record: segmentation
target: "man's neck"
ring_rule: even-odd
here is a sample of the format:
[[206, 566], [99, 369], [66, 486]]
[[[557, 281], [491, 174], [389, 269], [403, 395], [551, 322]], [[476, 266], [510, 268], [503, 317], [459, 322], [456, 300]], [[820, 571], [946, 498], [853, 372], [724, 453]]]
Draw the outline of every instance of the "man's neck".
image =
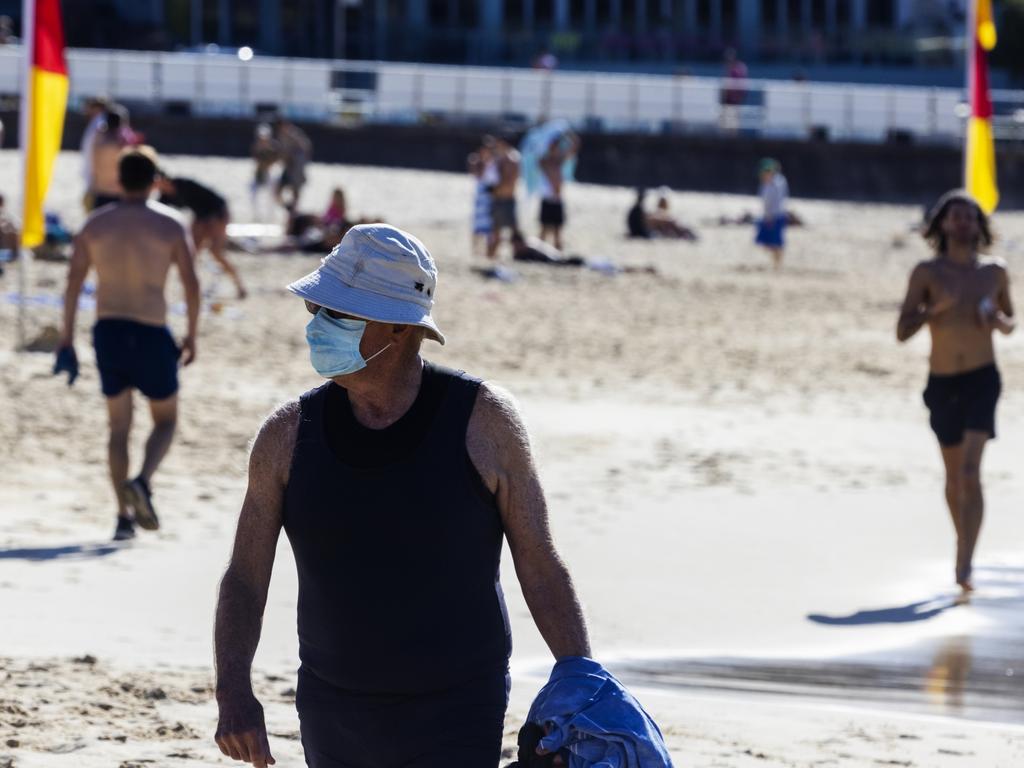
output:
[[974, 245], [970, 243], [960, 243], [951, 241], [947, 241], [944, 255], [947, 260], [957, 265], [966, 266], [974, 263], [977, 259], [977, 257]]
[[423, 359], [417, 354], [412, 360], [400, 362], [395, 369], [380, 376], [345, 384], [353, 414], [360, 423], [370, 428], [379, 429], [384, 428], [394, 423], [410, 409], [418, 396], [422, 379]]
[[126, 192], [121, 199], [123, 203], [144, 203], [148, 201], [149, 197], [149, 191], [145, 192]]

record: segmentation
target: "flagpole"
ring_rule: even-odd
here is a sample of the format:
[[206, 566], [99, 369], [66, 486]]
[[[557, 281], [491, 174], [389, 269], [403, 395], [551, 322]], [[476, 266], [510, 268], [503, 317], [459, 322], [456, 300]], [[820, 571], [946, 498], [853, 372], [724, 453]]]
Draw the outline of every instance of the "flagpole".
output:
[[969, 158], [968, 145], [968, 134], [974, 108], [974, 95], [973, 91], [975, 60], [975, 46], [977, 42], [977, 0], [969, 0], [965, 36], [965, 65], [968, 115], [964, 125], [964, 133], [962, 145], [962, 186], [965, 190], [969, 186], [968, 167]]
[[[28, 162], [30, 112], [31, 76], [35, 37], [35, 0], [23, 0], [22, 17], [22, 47], [23, 51], [22, 70], [23, 80], [19, 119], [19, 143], [22, 159], [22, 231], [25, 223]], [[26, 318], [28, 271], [32, 250], [22, 246], [22, 232], [19, 236], [15, 255], [18, 267], [18, 278], [17, 351], [23, 351], [26, 344]]]

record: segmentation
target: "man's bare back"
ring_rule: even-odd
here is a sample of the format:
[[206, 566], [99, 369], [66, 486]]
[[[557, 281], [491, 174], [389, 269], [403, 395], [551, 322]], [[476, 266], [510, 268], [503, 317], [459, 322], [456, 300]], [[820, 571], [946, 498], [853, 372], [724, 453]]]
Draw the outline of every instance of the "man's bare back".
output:
[[99, 211], [89, 218], [76, 240], [76, 246], [85, 249], [97, 273], [97, 319], [116, 318], [133, 320], [147, 325], [162, 326], [166, 324], [167, 308], [164, 292], [170, 266], [183, 258], [192, 260], [189, 236], [178, 214], [168, 207], [154, 201], [121, 203]]
[[517, 184], [520, 174], [520, 166], [521, 160], [519, 151], [511, 147], [507, 147], [499, 157], [499, 180], [492, 193], [493, 197], [499, 199], [514, 199]]
[[999, 258], [980, 258], [965, 265], [941, 256], [919, 263], [912, 272], [901, 316], [901, 323], [923, 307], [927, 308], [927, 322], [931, 335], [930, 371], [934, 374], [945, 375], [970, 371], [993, 363], [995, 358], [992, 332], [996, 328], [985, 316], [997, 310], [1008, 316], [1014, 315], [1008, 289], [1009, 281], [1005, 263]]

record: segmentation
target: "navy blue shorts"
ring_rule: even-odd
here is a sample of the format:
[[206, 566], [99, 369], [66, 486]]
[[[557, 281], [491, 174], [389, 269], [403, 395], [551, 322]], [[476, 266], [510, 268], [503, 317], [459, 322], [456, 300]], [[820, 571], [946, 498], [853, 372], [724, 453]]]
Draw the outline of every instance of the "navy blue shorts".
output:
[[496, 768], [500, 760], [504, 720], [510, 687], [508, 672], [493, 673], [447, 690], [434, 693], [409, 695], [360, 693], [338, 689], [323, 681], [304, 668], [300, 668], [296, 700], [305, 759], [310, 768]]
[[163, 400], [178, 392], [178, 364], [179, 350], [166, 326], [152, 326], [125, 319], [100, 319], [93, 328], [93, 339], [103, 394], [107, 397], [116, 396], [129, 387], [137, 389], [150, 400]]
[[923, 396], [924, 401], [930, 412], [930, 424], [941, 445], [947, 448], [962, 443], [965, 430], [984, 432], [992, 438], [996, 437], [995, 418], [996, 405], [1001, 393], [1001, 377], [994, 363], [965, 373], [949, 375], [930, 375]]
[[785, 217], [779, 217], [771, 220], [759, 220], [758, 225], [755, 241], [759, 245], [770, 248], [780, 248], [784, 247], [784, 239]]

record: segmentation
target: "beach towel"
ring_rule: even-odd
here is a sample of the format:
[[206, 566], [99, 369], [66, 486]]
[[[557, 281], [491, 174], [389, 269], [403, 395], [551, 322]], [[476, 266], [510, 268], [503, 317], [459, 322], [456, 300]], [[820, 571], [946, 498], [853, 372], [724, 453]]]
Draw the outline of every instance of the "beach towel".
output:
[[671, 768], [672, 764], [660, 730], [634, 697], [599, 662], [583, 657], [568, 657], [555, 664], [548, 682], [539, 693], [529, 710], [528, 721], [545, 727], [550, 732], [540, 740], [540, 745], [551, 752], [567, 747], [570, 753], [569, 768]]
[[[520, 144], [521, 162], [521, 172], [528, 196], [534, 196], [540, 193], [542, 185], [542, 173], [540, 167], [540, 160], [555, 139], [562, 137], [566, 141], [570, 140], [566, 135], [572, 130], [568, 120], [560, 119], [544, 123], [528, 131]], [[570, 182], [574, 177], [577, 159], [575, 155], [566, 159], [562, 166], [562, 178]]]

